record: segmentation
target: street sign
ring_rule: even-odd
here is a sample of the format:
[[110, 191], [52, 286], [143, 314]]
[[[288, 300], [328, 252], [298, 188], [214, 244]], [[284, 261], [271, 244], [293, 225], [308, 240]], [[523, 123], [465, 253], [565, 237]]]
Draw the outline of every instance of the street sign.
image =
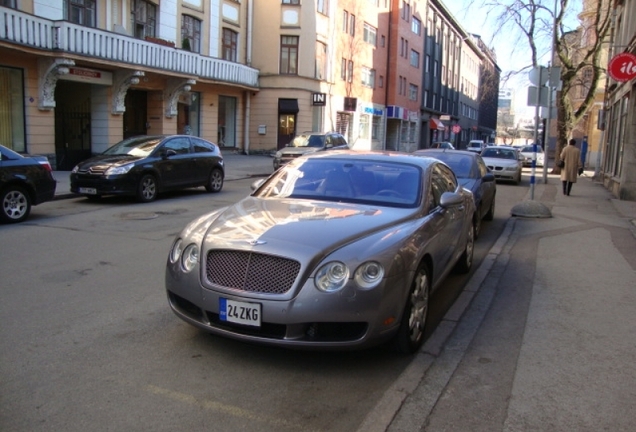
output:
[[613, 57], [610, 61], [608, 67], [608, 72], [611, 78], [620, 82], [626, 82], [636, 77], [636, 56], [630, 53], [623, 52]]
[[529, 79], [531, 83], [535, 86], [544, 86], [547, 82], [549, 78], [549, 74], [547, 68], [542, 66], [540, 66], [532, 69], [528, 74]]
[[549, 87], [542, 87], [528, 86], [528, 93], [527, 106], [535, 106], [546, 107], [550, 104], [548, 103]]

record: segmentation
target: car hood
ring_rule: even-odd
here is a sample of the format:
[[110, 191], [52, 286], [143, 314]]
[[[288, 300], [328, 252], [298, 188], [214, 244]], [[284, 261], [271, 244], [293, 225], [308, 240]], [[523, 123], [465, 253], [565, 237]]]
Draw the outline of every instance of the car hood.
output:
[[482, 157], [486, 165], [499, 166], [505, 167], [510, 166], [518, 166], [519, 162], [515, 160], [511, 159], [507, 159], [499, 158]]
[[319, 147], [283, 147], [285, 148], [281, 149], [281, 153], [287, 155], [299, 155], [311, 153], [321, 150], [323, 149]]
[[213, 214], [207, 219], [199, 219], [199, 229], [195, 226], [185, 229], [192, 233], [200, 232], [200, 228], [205, 229], [203, 250], [213, 249], [239, 249], [292, 257], [302, 262], [306, 262], [314, 257], [321, 257], [343, 245], [385, 229], [399, 230], [400, 224], [409, 220], [415, 213], [416, 209], [405, 209], [334, 203], [320, 201], [289, 199], [263, 199], [250, 196], [233, 205]]
[[467, 178], [458, 178], [458, 181], [463, 188], [464, 186], [464, 188], [472, 191], [475, 185], [476, 181], [475, 179]]
[[86, 160], [79, 163], [78, 166], [80, 169], [85, 170], [96, 167], [105, 166], [111, 167], [112, 166], [119, 166], [123, 165], [143, 159], [137, 156], [125, 155], [98, 155]]

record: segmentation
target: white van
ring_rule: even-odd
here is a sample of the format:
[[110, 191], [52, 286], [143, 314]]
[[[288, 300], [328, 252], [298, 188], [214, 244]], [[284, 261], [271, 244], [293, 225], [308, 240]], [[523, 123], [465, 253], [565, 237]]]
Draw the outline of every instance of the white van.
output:
[[472, 151], [477, 153], [481, 153], [481, 152], [486, 146], [485, 142], [482, 140], [471, 140], [468, 144], [467, 149], [468, 151]]

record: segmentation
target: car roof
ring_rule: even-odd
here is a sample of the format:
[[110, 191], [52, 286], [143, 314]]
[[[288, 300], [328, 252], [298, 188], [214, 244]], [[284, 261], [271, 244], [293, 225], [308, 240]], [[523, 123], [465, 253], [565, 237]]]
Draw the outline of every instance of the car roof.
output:
[[434, 148], [436, 149], [422, 149], [414, 151], [412, 154], [417, 155], [424, 155], [428, 153], [432, 154], [435, 153], [439, 154], [442, 153], [447, 153], [465, 155], [471, 157], [475, 157], [479, 155], [477, 153], [465, 150], [460, 150], [454, 149], [456, 150], [446, 149], [440, 149]]
[[390, 162], [414, 164], [424, 168], [433, 163], [439, 163], [440, 161], [432, 157], [424, 157], [408, 153], [393, 151], [375, 151], [371, 150], [367, 151], [342, 149], [344, 150], [319, 152], [304, 155], [295, 159], [297, 161], [306, 158], [317, 158], [339, 160], [343, 159], [358, 160], [366, 160], [371, 161], [375, 160], [385, 162]]

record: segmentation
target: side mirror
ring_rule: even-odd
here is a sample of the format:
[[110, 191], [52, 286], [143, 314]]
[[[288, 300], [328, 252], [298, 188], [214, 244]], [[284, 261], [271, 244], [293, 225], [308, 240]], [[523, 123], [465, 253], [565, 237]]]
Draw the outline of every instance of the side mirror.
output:
[[493, 173], [491, 172], [489, 172], [483, 176], [482, 179], [483, 182], [491, 182], [495, 181], [495, 177]]
[[463, 204], [464, 201], [462, 196], [460, 193], [452, 192], [444, 192], [440, 199], [440, 205], [442, 208], [446, 208]]
[[261, 179], [254, 181], [250, 186], [252, 191], [254, 191], [258, 189], [265, 181], [265, 179], [261, 178]]

